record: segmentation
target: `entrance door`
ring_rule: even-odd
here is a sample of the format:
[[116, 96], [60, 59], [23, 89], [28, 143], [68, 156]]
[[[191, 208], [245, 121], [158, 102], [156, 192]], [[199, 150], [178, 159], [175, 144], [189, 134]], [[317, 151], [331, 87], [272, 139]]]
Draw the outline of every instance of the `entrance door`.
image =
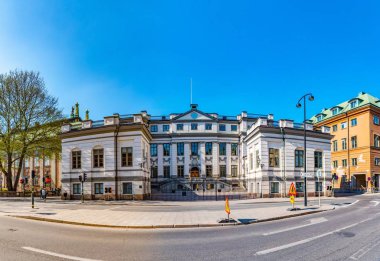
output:
[[190, 176], [193, 177], [199, 177], [199, 169], [196, 167], [192, 167], [194, 168], [191, 168], [190, 172]]

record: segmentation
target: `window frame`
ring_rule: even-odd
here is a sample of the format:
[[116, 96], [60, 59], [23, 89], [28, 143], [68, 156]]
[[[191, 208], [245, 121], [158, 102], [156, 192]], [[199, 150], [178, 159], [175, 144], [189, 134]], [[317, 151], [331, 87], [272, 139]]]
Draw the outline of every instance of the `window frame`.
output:
[[358, 147], [357, 142], [357, 136], [355, 135], [356, 136], [352, 136], [351, 139], [351, 148], [354, 149]]
[[177, 165], [177, 177], [183, 178], [184, 176], [184, 165]]
[[219, 177], [222, 178], [222, 177], [225, 178], [227, 177], [227, 170], [226, 165], [219, 165]]
[[206, 177], [213, 177], [213, 165], [206, 165]]
[[132, 167], [133, 165], [133, 147], [129, 147], [131, 146], [127, 147], [121, 147], [121, 166], [124, 167]]
[[171, 151], [170, 150], [170, 145], [172, 144], [168, 143], [163, 143], [163, 156], [166, 157], [170, 156]]
[[95, 195], [99, 195], [104, 194], [104, 183], [94, 183], [94, 193]]
[[210, 123], [206, 123], [205, 126], [205, 130], [212, 130], [212, 124]]
[[198, 130], [198, 123], [191, 123], [191, 130]]
[[[79, 183], [73, 183], [73, 195], [81, 195], [81, 184]], [[75, 187], [78, 187], [78, 193], [76, 193], [76, 191]]]
[[151, 125], [150, 128], [150, 132], [158, 132], [158, 125]]
[[179, 142], [178, 144], [177, 142], [177, 156], [184, 156], [184, 144], [183, 142]]
[[[81, 169], [81, 150], [75, 150], [71, 151], [71, 161], [72, 165], [71, 168], [74, 169]], [[79, 155], [74, 155], [75, 152], [75, 154], [79, 153]], [[75, 164], [74, 161], [74, 157], [75, 159]]]
[[270, 184], [270, 194], [279, 194], [280, 192], [280, 183], [277, 181], [271, 181]]
[[205, 145], [205, 155], [209, 155], [207, 156], [213, 155], [213, 150], [212, 146], [213, 148], [212, 142], [206, 142]]
[[232, 124], [231, 127], [231, 131], [235, 132], [238, 131], [238, 125], [234, 124]]
[[170, 130], [170, 125], [168, 124], [164, 124], [163, 127], [163, 132], [169, 132]]
[[269, 167], [271, 167], [275, 168], [280, 167], [280, 160], [279, 149], [275, 148], [270, 148], [268, 149], [269, 157]]
[[[92, 150], [93, 158], [93, 168], [104, 168], [104, 148], [95, 148]], [[100, 153], [101, 152], [103, 153]]]
[[[151, 145], [150, 143], [150, 156], [153, 157], [157, 157], [158, 155], [158, 148], [157, 150], [158, 145], [156, 143], [152, 143]], [[152, 153], [153, 152], [155, 153]]]
[[347, 150], [347, 138], [342, 138], [341, 140], [342, 150]]
[[176, 130], [179, 131], [183, 131], [184, 127], [184, 124], [180, 123], [176, 124]]
[[[304, 150], [302, 149], [296, 149], [295, 152], [295, 168], [300, 168], [304, 167]], [[302, 154], [302, 156], [300, 155], [297, 154]]]
[[198, 156], [199, 154], [199, 143], [197, 142], [191, 142], [191, 156]]
[[314, 167], [317, 168], [323, 168], [323, 152], [321, 151], [314, 151]]
[[347, 122], [342, 122], [341, 124], [341, 128], [342, 130], [347, 128]]
[[219, 131], [226, 131], [226, 125], [224, 124], [219, 124]]
[[[123, 195], [133, 195], [133, 183], [131, 182], [123, 182], [122, 191]], [[127, 187], [130, 186], [130, 188]], [[127, 192], [131, 191], [130, 192], [130, 193]]]
[[352, 119], [350, 120], [351, 126], [352, 127], [358, 126], [357, 125], [357, 118]]
[[219, 145], [219, 156], [226, 156], [227, 154], [227, 143], [223, 142], [220, 142]]
[[231, 165], [231, 177], [237, 177], [238, 175], [238, 165]]
[[171, 173], [170, 172], [170, 166], [166, 165], [164, 166], [163, 167], [163, 177], [166, 178], [170, 178]]
[[238, 156], [238, 143], [231, 143], [231, 156]]

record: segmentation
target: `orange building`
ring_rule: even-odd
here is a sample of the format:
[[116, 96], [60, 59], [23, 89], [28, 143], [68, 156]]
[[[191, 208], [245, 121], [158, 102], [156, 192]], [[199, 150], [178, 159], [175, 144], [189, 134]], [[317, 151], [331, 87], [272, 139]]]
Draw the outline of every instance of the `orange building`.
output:
[[373, 189], [379, 191], [380, 173], [380, 100], [362, 91], [358, 96], [342, 103], [327, 109], [323, 109], [322, 112], [310, 118], [316, 129], [326, 126], [330, 126], [333, 137], [331, 147], [331, 165], [332, 174], [336, 174], [338, 178], [333, 187], [345, 190], [369, 190]]

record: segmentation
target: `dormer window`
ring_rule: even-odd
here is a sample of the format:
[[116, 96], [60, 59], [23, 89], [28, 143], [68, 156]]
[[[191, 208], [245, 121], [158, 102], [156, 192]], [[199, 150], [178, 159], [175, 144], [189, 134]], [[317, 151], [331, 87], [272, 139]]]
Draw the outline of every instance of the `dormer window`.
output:
[[323, 115], [317, 115], [317, 120], [318, 122], [322, 121], [323, 117]]
[[196, 123], [191, 123], [191, 130], [198, 130], [198, 124]]
[[350, 108], [352, 109], [357, 107], [358, 105], [358, 100], [354, 100], [350, 102]]
[[163, 132], [168, 132], [169, 131], [170, 127], [169, 125], [163, 125]]
[[337, 108], [333, 108], [332, 111], [332, 115], [334, 116], [338, 114], [339, 112], [339, 108], [335, 107]]

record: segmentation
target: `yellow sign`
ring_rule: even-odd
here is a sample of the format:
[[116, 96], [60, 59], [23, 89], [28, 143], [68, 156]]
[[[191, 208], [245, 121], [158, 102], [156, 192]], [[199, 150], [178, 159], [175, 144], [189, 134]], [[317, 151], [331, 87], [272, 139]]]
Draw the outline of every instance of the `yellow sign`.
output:
[[290, 201], [293, 205], [294, 203], [294, 196], [290, 196]]
[[225, 206], [225, 210], [228, 215], [230, 214], [230, 210], [228, 198], [226, 195]]
[[296, 189], [294, 183], [291, 183], [289, 190], [289, 196], [296, 196]]

